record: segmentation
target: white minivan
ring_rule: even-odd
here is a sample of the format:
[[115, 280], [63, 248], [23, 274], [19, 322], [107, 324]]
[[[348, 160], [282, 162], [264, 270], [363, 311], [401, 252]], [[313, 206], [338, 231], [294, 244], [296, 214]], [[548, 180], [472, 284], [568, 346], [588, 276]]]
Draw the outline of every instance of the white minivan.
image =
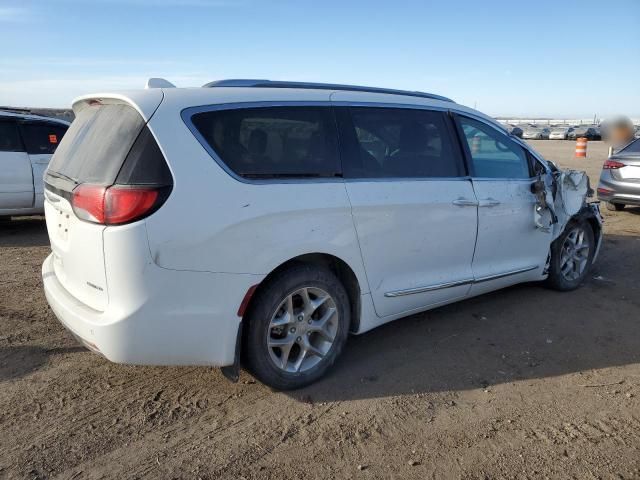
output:
[[24, 215], [43, 214], [44, 209], [43, 174], [56, 148], [63, 137], [69, 125], [66, 121], [41, 116], [5, 111], [0, 111], [0, 217], [18, 215]]
[[398, 318], [522, 282], [542, 281], [559, 290], [575, 289], [585, 277], [601, 246], [601, 220], [597, 203], [586, 203], [590, 190], [585, 173], [559, 170], [489, 117], [438, 95], [366, 87], [257, 80], [229, 80], [210, 83], [201, 88], [174, 88], [166, 81], [150, 82], [163, 88], [83, 96], [74, 102], [75, 119], [45, 174], [45, 211], [52, 251], [42, 268], [46, 297], [57, 317], [83, 344], [114, 362], [150, 365], [219, 365], [229, 378], [237, 378], [240, 361], [262, 382], [279, 389], [298, 388], [319, 379], [337, 359], [350, 333], [359, 334]]

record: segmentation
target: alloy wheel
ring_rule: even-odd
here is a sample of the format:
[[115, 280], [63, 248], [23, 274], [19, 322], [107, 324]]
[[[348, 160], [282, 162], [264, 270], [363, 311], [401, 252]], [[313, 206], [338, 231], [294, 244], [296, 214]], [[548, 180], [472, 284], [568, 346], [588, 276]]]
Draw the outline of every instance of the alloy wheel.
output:
[[579, 278], [584, 272], [587, 266], [589, 258], [590, 250], [589, 238], [583, 227], [574, 227], [567, 236], [562, 246], [560, 261], [560, 269], [563, 276], [566, 280], [573, 281]]
[[325, 291], [319, 288], [311, 287], [303, 287], [289, 294], [282, 300], [271, 318], [267, 331], [266, 340], [270, 358], [275, 366], [280, 370], [291, 373], [299, 373], [307, 371], [317, 365], [329, 352], [336, 338], [339, 322], [337, 306], [333, 298]]

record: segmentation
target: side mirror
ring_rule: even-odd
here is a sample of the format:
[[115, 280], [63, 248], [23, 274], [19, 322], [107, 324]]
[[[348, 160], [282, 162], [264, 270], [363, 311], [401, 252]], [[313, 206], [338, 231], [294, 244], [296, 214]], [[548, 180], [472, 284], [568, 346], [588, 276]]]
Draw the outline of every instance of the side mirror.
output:
[[534, 195], [538, 195], [542, 194], [545, 190], [545, 184], [541, 177], [538, 177], [531, 185], [531, 191]]

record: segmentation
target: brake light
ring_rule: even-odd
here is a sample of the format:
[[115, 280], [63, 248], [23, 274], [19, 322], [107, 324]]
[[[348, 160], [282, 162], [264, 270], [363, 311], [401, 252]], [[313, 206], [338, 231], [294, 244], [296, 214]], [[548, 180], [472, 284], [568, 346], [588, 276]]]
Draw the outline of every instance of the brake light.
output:
[[155, 187], [143, 187], [114, 185], [109, 187], [89, 184], [80, 184], [73, 190], [72, 206], [75, 213], [80, 219], [104, 225], [117, 225], [136, 221], [150, 214], [159, 203], [161, 188]]
[[611, 160], [606, 160], [603, 165], [603, 169], [617, 169], [621, 168], [625, 166], [625, 164], [617, 161]]
[[613, 190], [612, 190], [605, 188], [600, 187], [598, 188], [597, 189], [597, 193], [603, 195], [609, 195], [614, 193]]

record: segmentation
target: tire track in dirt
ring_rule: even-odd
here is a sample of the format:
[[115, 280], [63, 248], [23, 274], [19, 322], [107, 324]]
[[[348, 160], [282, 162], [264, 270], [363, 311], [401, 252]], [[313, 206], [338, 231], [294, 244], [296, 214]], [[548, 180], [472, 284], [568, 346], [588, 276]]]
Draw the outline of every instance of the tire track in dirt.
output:
[[[279, 429], [270, 431], [262, 426], [265, 419], [278, 419], [277, 413], [284, 407], [277, 401], [280, 396], [290, 409], [294, 401], [260, 386], [258, 391], [248, 392], [242, 399], [232, 398], [228, 400], [242, 404], [242, 409], [252, 414], [238, 417], [216, 408], [208, 409], [205, 413], [194, 418], [159, 429], [145, 436], [143, 442], [138, 441], [126, 446], [121, 446], [89, 462], [77, 465], [65, 473], [76, 471], [91, 472], [87, 478], [119, 477], [124, 474], [135, 477], [153, 476], [153, 472], [160, 468], [159, 451], [162, 457], [172, 454], [172, 462], [184, 463], [198, 453], [213, 452], [220, 459], [226, 452], [234, 454], [232, 458], [214, 466], [213, 470], [217, 477], [233, 470], [240, 457], [245, 465], [254, 463], [262, 457], [271, 454], [280, 443], [296, 437], [300, 430], [300, 425], [305, 416], [312, 415], [309, 425], [332, 409], [333, 405], [327, 407], [316, 414], [306, 410], [311, 407], [304, 407]], [[158, 461], [141, 461], [141, 459], [152, 460], [157, 457]], [[133, 457], [128, 453], [135, 451]]]

